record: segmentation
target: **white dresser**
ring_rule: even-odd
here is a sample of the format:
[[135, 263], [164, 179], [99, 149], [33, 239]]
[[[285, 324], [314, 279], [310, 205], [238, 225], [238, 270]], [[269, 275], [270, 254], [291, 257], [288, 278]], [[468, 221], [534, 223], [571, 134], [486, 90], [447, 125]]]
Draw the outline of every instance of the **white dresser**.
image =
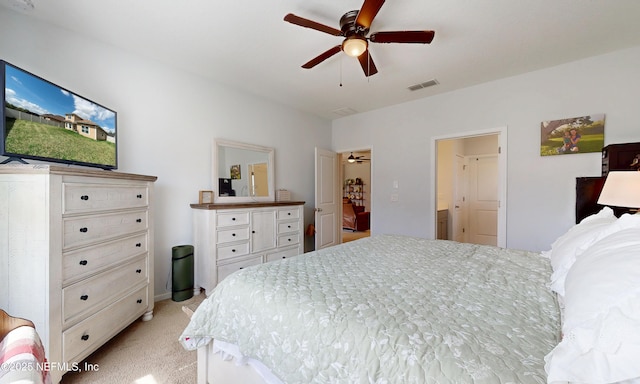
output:
[[53, 382], [58, 382], [66, 369], [70, 369], [139, 317], [149, 321], [153, 315], [153, 217], [152, 202], [154, 177], [99, 170], [43, 165], [8, 165], [0, 165], [0, 306], [12, 315], [27, 318], [33, 321], [45, 347], [47, 360], [52, 364], [51, 371]]
[[217, 283], [237, 270], [253, 265], [298, 255], [304, 253], [303, 214], [304, 202], [280, 202], [241, 203], [233, 204], [192, 204], [194, 223], [195, 289], [203, 288], [208, 296]]

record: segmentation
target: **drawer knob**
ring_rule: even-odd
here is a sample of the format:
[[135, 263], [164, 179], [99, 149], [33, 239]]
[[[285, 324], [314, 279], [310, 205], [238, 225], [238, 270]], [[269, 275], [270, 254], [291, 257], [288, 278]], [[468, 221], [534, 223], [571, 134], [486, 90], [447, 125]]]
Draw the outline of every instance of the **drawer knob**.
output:
[[138, 194], [136, 197], [139, 199], [142, 199], [142, 194]]
[[255, 234], [257, 232], [254, 230], [252, 230], [252, 233]]
[[88, 261], [86, 260], [82, 260], [78, 263], [81, 265], [83, 265], [83, 266], [88, 264]]
[[89, 295], [88, 297], [88, 295], [83, 295], [79, 298], [84, 301], [88, 300]]
[[235, 237], [237, 235], [234, 233], [232, 233], [232, 236]]
[[141, 247], [141, 243], [136, 243], [135, 247], [136, 246], [137, 247]]
[[286, 239], [290, 242], [293, 240], [290, 238]]
[[288, 228], [291, 228], [291, 225], [288, 225]]
[[234, 221], [237, 219], [234, 217], [230, 220]]
[[291, 214], [291, 212], [289, 212], [286, 214], [290, 216]]
[[82, 233], [84, 233], [88, 232], [88, 228], [87, 227], [83, 227], [78, 230]]
[[89, 199], [89, 196], [87, 195], [83, 195], [80, 197], [82, 198], [80, 199], [85, 201]]
[[282, 256], [282, 259], [286, 259], [286, 256]]
[[142, 272], [142, 270], [140, 269], [136, 269], [136, 273], [138, 273], [138, 274]]
[[140, 304], [142, 303], [142, 299], [137, 299], [137, 303]]
[[240, 271], [241, 270], [245, 267], [239, 267]]
[[89, 335], [87, 334], [85, 334], [81, 336], [81, 338], [83, 341], [87, 341], [89, 339]]
[[141, 223], [142, 221], [143, 220], [139, 218], [137, 219], [136, 220], [137, 223]]
[[230, 250], [233, 252], [236, 252], [236, 250], [234, 249]]

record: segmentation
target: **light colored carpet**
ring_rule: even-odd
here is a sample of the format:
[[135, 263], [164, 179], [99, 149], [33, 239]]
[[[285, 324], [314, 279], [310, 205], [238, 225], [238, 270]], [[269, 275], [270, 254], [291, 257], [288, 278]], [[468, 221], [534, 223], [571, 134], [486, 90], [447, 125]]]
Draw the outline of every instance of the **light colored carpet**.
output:
[[63, 376], [62, 384], [159, 384], [164, 383], [191, 384], [196, 382], [197, 369], [196, 364], [196, 351], [186, 351], [178, 341], [178, 338], [188, 323], [190, 315], [205, 298], [204, 293], [182, 302], [175, 302], [169, 299], [155, 303], [153, 319], [148, 322], [136, 321], [79, 364], [80, 369], [87, 363], [97, 367], [98, 371], [69, 372]]

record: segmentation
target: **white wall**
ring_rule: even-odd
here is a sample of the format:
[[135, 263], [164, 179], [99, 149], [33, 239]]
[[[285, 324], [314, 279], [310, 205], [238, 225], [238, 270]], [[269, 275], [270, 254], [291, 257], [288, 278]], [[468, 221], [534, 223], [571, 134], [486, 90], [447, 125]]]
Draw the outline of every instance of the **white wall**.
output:
[[313, 222], [314, 176], [314, 146], [330, 148], [331, 122], [222, 86], [205, 79], [51, 26], [3, 8], [0, 14], [0, 58], [118, 112], [119, 171], [154, 175], [159, 178], [155, 186], [155, 293], [157, 298], [170, 297], [170, 286], [166, 287], [171, 267], [171, 248], [176, 245], [192, 243], [192, 213], [189, 204], [198, 202], [198, 190], [211, 190], [211, 148], [213, 139], [217, 137], [266, 146], [275, 147], [276, 187], [290, 189], [293, 200], [305, 200], [305, 222]]
[[[563, 65], [361, 114], [345, 117], [333, 122], [333, 148], [373, 147], [372, 170], [373, 200], [372, 233], [396, 233], [434, 238], [434, 223], [429, 220], [435, 201], [429, 185], [432, 169], [430, 153], [431, 138], [448, 134], [508, 127], [507, 170], [507, 247], [532, 250], [544, 250], [574, 223], [575, 195], [575, 178], [579, 176], [598, 176], [600, 172], [600, 153], [543, 157], [539, 155], [541, 121], [599, 113], [606, 113], [605, 144], [640, 141], [640, 129], [637, 116], [640, 95], [640, 46]], [[393, 180], [399, 180], [399, 202], [390, 202]]]

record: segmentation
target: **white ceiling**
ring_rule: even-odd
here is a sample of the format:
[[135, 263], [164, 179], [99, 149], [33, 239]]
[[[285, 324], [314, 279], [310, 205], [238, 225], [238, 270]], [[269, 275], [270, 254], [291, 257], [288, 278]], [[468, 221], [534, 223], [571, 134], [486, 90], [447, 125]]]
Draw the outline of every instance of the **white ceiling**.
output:
[[[0, 0], [0, 5], [14, 9], [25, 3], [33, 3], [35, 8], [24, 13], [132, 52], [328, 119], [342, 117], [334, 111], [362, 112], [608, 52], [640, 45], [640, 0], [399, 0], [386, 2], [372, 24], [371, 33], [381, 31], [433, 29], [436, 33], [432, 44], [370, 44], [370, 50], [379, 73], [366, 79], [357, 60], [340, 53], [308, 71], [299, 66], [341, 42], [341, 38], [284, 22], [283, 18], [288, 12], [339, 29], [338, 21], [344, 12], [361, 8], [362, 0], [108, 0], [98, 1], [76, 0]], [[407, 87], [436, 78], [440, 85], [411, 92]]]

